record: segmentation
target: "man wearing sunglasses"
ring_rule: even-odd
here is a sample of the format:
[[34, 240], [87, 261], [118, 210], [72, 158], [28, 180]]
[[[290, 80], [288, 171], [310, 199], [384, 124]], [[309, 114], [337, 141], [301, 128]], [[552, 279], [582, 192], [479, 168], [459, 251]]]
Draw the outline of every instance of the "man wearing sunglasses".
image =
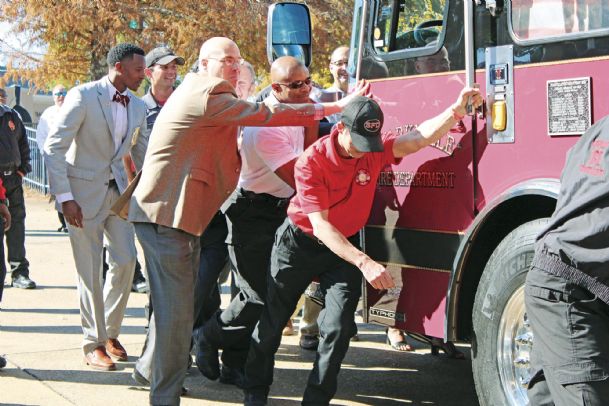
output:
[[[63, 104], [65, 97], [67, 93], [66, 89], [63, 85], [59, 84], [53, 88], [52, 93], [54, 104], [46, 109], [45, 109], [40, 118], [36, 131], [36, 140], [41, 156], [44, 154], [43, 148], [51, 127], [55, 125], [56, 119], [58, 115], [59, 109]], [[60, 223], [60, 227], [56, 231], [67, 233], [68, 231], [66, 223], [63, 215], [59, 210], [57, 212]]]
[[[197, 357], [197, 364], [205, 376], [213, 368], [206, 362], [217, 363], [217, 359], [208, 360], [205, 351], [217, 354], [219, 344], [223, 350], [220, 382], [240, 385], [249, 346], [249, 338], [264, 306], [271, 251], [276, 230], [285, 221], [287, 204], [294, 193], [294, 163], [305, 148], [317, 139], [316, 129], [307, 135], [303, 126], [283, 126], [279, 127], [245, 127], [240, 150], [242, 166], [237, 188], [221, 209], [226, 213], [229, 233], [227, 239], [229, 255], [238, 291], [228, 306], [216, 317], [211, 317], [199, 332], [196, 342], [203, 353]], [[295, 57], [285, 56], [274, 61], [270, 71], [272, 92], [267, 99], [267, 103], [310, 104], [311, 81], [307, 67]]]
[[[335, 103], [313, 104], [270, 104], [248, 102], [237, 98], [235, 90], [242, 62], [238, 46], [229, 38], [215, 37], [203, 42], [199, 55], [199, 72], [187, 74], [182, 83], [174, 92], [157, 118], [151, 135], [142, 170], [114, 210], [128, 217], [135, 225], [137, 235], [145, 253], [153, 308], [156, 345], [164, 350], [154, 352], [150, 400], [151, 404], [178, 404], [186, 369], [192, 331], [194, 306], [194, 288], [200, 252], [199, 238], [222, 204], [234, 190], [237, 184], [241, 163], [237, 148], [238, 126], [259, 126], [310, 125], [324, 116], [340, 112], [352, 99], [351, 95]], [[205, 374], [213, 380], [219, 377], [219, 364], [217, 352], [210, 351], [205, 354], [210, 368]], [[363, 81], [355, 90], [354, 95], [367, 93], [370, 86]]]

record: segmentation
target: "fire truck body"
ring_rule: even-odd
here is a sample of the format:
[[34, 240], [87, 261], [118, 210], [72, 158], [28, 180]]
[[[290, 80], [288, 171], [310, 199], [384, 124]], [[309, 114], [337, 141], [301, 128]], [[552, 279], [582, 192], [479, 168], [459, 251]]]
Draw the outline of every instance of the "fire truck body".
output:
[[[561, 170], [568, 150], [593, 123], [609, 113], [609, 1], [605, 0], [464, 0], [355, 0], [349, 67], [352, 77], [371, 80], [372, 91], [386, 115], [383, 130], [386, 135], [406, 134], [422, 122], [448, 108], [464, 86], [476, 82], [487, 99], [484, 107], [461, 120], [437, 143], [386, 167], [381, 173], [368, 224], [362, 232], [363, 249], [375, 260], [386, 264], [398, 286], [382, 292], [365, 285], [365, 321], [401, 328], [422, 339], [429, 336], [473, 343], [471, 353], [477, 393], [482, 405], [527, 405], [526, 386], [530, 378], [529, 357], [534, 341], [524, 306], [523, 284], [534, 252], [535, 238], [553, 212], [559, 191]], [[268, 53], [275, 57], [297, 48], [307, 64], [311, 54], [310, 26], [295, 24], [307, 13], [300, 5], [275, 4], [269, 15]], [[300, 13], [278, 36], [273, 30], [273, 19], [290, 14], [291, 7]], [[305, 38], [296, 42], [285, 38]]]
[[[474, 376], [481, 405], [527, 404], [526, 387], [530, 374], [528, 361], [533, 340], [524, 307], [523, 283], [532, 257], [535, 237], [553, 211], [558, 194], [560, 174], [567, 151], [591, 124], [609, 113], [609, 39], [609, 4], [590, 1], [571, 4], [565, 1], [539, 0], [471, 4], [472, 22], [464, 21], [464, 3], [460, 0], [428, 3], [422, 8], [412, 1], [384, 0], [368, 2], [356, 1], [352, 42], [352, 66], [359, 66], [358, 76], [373, 80], [373, 93], [379, 100], [385, 115], [384, 133], [402, 134], [451, 105], [471, 74], [486, 98], [485, 108], [464, 119], [437, 143], [385, 169], [379, 179], [369, 223], [363, 232], [365, 252], [388, 266], [399, 286], [395, 289], [380, 292], [366, 286], [366, 320], [400, 328], [412, 333], [471, 342]], [[361, 12], [367, 10], [361, 43]], [[473, 66], [466, 66], [468, 48], [473, 57]], [[471, 41], [465, 33], [472, 26]]]

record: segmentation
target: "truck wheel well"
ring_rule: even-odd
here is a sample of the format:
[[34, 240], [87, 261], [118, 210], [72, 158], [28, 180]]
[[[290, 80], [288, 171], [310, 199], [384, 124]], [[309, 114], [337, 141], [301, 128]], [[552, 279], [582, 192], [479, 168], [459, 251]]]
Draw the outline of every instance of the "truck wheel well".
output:
[[485, 266], [493, 251], [506, 235], [519, 226], [532, 220], [551, 216], [555, 208], [556, 200], [548, 196], [536, 195], [526, 195], [513, 198], [502, 203], [493, 210], [483, 222], [472, 243], [469, 256], [464, 264], [464, 269], [459, 292], [456, 333], [459, 340], [470, 341], [472, 334], [472, 312], [474, 299], [480, 278]]

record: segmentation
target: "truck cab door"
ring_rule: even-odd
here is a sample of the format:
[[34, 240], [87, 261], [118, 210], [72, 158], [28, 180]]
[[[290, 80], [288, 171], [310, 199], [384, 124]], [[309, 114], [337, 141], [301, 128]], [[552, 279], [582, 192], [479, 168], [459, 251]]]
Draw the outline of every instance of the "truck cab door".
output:
[[[389, 291], [377, 291], [366, 285], [366, 320], [436, 337], [444, 337], [446, 297], [456, 253], [465, 231], [474, 218], [474, 169], [473, 120], [469, 117], [461, 121], [436, 143], [387, 167], [380, 176], [369, 222], [364, 231], [364, 248], [372, 258], [388, 266], [398, 287]], [[359, 76], [371, 80], [373, 93], [378, 99], [385, 115], [384, 134], [390, 137], [407, 133], [424, 121], [440, 113], [450, 106], [466, 83], [465, 66], [466, 59], [463, 18], [463, 1], [449, 0], [420, 5], [400, 0], [369, 1], [364, 38], [361, 45], [355, 41], [361, 31], [363, 2], [357, 0], [352, 39], [351, 65], [359, 67]]]

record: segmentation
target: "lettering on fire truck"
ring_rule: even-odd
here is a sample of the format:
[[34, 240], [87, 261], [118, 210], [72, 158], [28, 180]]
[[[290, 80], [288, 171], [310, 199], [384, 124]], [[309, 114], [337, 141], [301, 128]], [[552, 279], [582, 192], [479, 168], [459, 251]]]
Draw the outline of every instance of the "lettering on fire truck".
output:
[[370, 315], [378, 317], [402, 322], [406, 322], [406, 317], [404, 313], [397, 312], [389, 310], [377, 308], [372, 306], [369, 310]]
[[451, 189], [455, 187], [455, 180], [456, 176], [455, 172], [449, 171], [421, 171], [417, 172], [409, 171], [396, 171], [386, 170], [388, 171], [381, 171], [377, 184], [379, 186], [421, 187], [434, 188], [442, 188]]

